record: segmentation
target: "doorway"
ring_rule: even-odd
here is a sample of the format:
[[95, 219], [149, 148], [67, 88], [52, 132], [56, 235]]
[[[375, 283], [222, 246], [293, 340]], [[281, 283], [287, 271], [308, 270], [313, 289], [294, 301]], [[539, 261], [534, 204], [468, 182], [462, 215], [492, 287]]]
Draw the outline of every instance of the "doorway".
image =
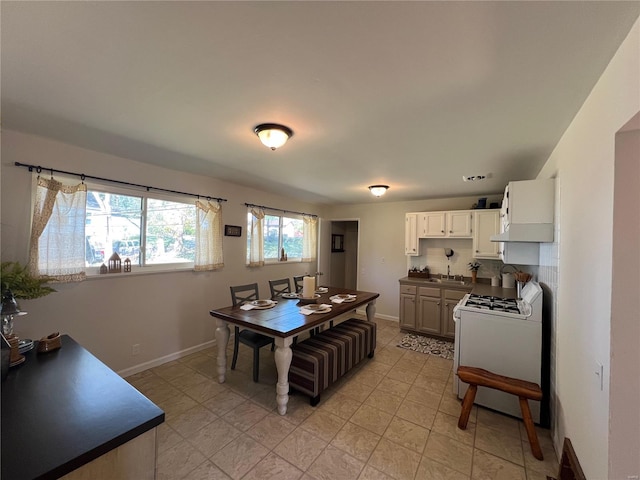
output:
[[331, 240], [329, 275], [329, 281], [331, 286], [350, 289], [357, 290], [358, 253], [359, 229], [359, 224], [358, 220], [333, 220], [330, 222]]

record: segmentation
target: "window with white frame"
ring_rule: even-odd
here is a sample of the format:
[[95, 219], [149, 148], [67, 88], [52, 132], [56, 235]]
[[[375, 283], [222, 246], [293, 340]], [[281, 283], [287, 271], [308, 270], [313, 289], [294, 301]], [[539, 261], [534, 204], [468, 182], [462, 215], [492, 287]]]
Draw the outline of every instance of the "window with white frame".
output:
[[[316, 228], [311, 229], [307, 227], [310, 217], [306, 215], [285, 212], [281, 213], [257, 207], [249, 207], [247, 214], [247, 265], [252, 266], [258, 266], [271, 263], [276, 263], [284, 260], [292, 262], [310, 261], [316, 257], [315, 252], [308, 254], [304, 251], [309, 244], [315, 245]], [[314, 237], [313, 242], [307, 241], [310, 236]]]
[[224, 266], [222, 247], [222, 199], [190, 200], [188, 195], [149, 191], [139, 191], [101, 183], [80, 183], [73, 177], [44, 178], [39, 175], [34, 177], [35, 194], [29, 252], [29, 270], [35, 275], [45, 276], [60, 282], [81, 281], [89, 275], [98, 275], [102, 264], [108, 265], [113, 254], [117, 253], [123, 265], [129, 260], [133, 271], [158, 271], [191, 268], [197, 271], [213, 270]]
[[85, 235], [85, 254], [87, 267], [98, 266], [107, 261], [113, 253], [117, 253], [123, 261], [128, 258], [134, 266], [141, 267], [155, 265], [179, 264], [192, 265], [195, 258], [196, 208], [193, 203], [180, 198], [159, 198], [150, 194], [140, 194], [120, 193], [116, 190], [100, 190], [89, 188], [87, 192], [87, 205]]

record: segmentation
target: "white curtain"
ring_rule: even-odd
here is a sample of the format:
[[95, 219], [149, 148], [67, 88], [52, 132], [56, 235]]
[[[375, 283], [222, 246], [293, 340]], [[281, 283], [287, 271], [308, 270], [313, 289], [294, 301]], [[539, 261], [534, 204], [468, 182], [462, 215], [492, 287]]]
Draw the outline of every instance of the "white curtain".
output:
[[312, 261], [316, 259], [317, 255], [317, 230], [318, 218], [313, 216], [305, 215], [303, 217], [303, 246], [302, 261]]
[[214, 203], [210, 202], [204, 203], [196, 201], [196, 246], [194, 270], [199, 271], [213, 270], [224, 266], [223, 257], [222, 224], [222, 208], [219, 202]]
[[265, 213], [263, 209], [258, 207], [253, 207], [249, 210], [252, 216], [251, 221], [250, 242], [248, 266], [255, 267], [264, 265], [264, 240], [263, 233]]
[[83, 183], [73, 186], [63, 185], [60, 181], [38, 177], [30, 243], [29, 262], [30, 273], [35, 276], [47, 276], [58, 282], [82, 281], [86, 278], [85, 267], [85, 224], [87, 188]]

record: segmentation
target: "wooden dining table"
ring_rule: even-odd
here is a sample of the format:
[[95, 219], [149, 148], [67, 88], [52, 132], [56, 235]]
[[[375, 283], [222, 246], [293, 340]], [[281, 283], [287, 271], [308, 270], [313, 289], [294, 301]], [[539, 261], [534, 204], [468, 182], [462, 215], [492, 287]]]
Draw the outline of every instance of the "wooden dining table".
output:
[[[370, 292], [331, 287], [327, 287], [327, 293], [321, 293], [315, 303], [331, 305], [331, 311], [324, 313], [314, 313], [306, 315], [300, 312], [303, 303], [300, 299], [274, 298], [276, 305], [267, 309], [242, 310], [239, 306], [229, 306], [210, 310], [210, 315], [216, 318], [216, 330], [215, 335], [218, 348], [217, 361], [217, 375], [219, 383], [224, 383], [227, 366], [227, 347], [230, 335], [229, 324], [254, 331], [275, 338], [275, 361], [277, 370], [276, 399], [278, 411], [281, 415], [286, 415], [289, 390], [288, 374], [292, 359], [291, 347], [294, 337], [323, 325], [339, 316], [346, 314], [361, 306], [366, 305], [367, 321], [373, 321], [375, 314], [375, 303], [380, 294]], [[340, 294], [356, 295], [354, 301], [338, 303], [332, 303], [330, 297]]]

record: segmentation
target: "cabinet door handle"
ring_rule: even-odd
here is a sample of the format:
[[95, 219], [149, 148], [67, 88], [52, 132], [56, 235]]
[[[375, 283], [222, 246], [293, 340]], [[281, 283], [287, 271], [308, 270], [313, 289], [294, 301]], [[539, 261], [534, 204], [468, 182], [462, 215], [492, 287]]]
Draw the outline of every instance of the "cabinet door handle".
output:
[[439, 302], [437, 302], [437, 306], [440, 306], [442, 304]]
[[476, 253], [479, 253], [479, 250], [475, 250]]
[[450, 229], [449, 233], [453, 233], [452, 229], [451, 231]]
[[445, 231], [443, 230], [441, 230], [441, 233], [445, 233]]

